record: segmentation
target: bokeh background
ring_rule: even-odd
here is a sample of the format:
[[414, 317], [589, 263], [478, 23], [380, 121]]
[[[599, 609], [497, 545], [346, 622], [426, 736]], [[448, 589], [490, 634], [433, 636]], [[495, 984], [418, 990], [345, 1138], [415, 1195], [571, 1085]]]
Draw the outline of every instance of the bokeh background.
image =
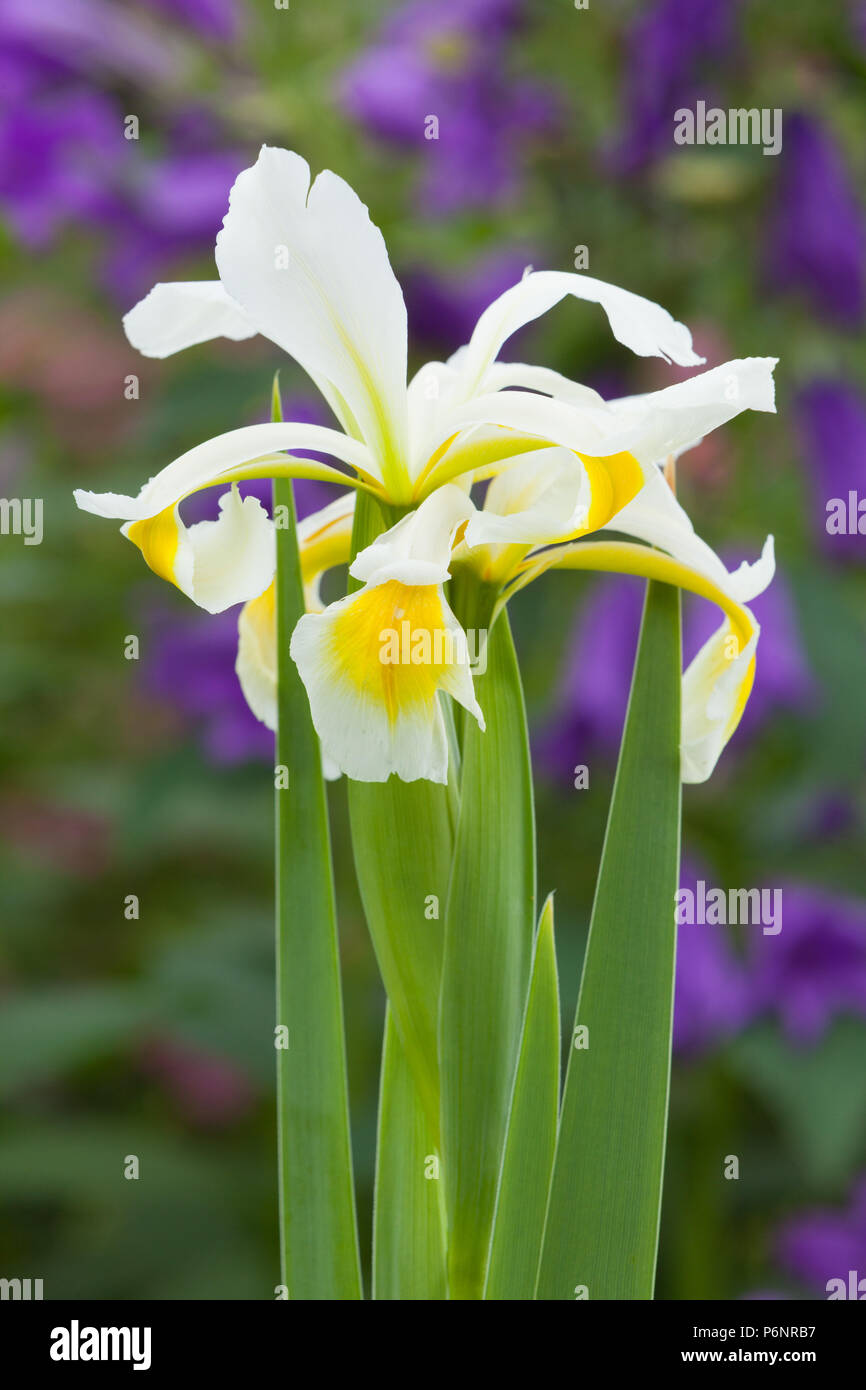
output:
[[[866, 535], [828, 535], [827, 500], [866, 490], [866, 144], [866, 7], [837, 0], [605, 0], [424, 0], [277, 6], [270, 0], [0, 0], [0, 241], [5, 289], [0, 316], [0, 494], [44, 499], [43, 544], [1, 535], [0, 904], [0, 1275], [43, 1278], [46, 1298], [270, 1298], [277, 1279], [273, 1150], [272, 739], [246, 712], [234, 675], [236, 613], [211, 618], [151, 575], [113, 527], [74, 510], [72, 487], [131, 491], [172, 457], [209, 435], [266, 417], [272, 370], [281, 364], [288, 413], [326, 420], [309, 383], [264, 340], [201, 347], [161, 364], [138, 359], [124, 340], [119, 318], [159, 278], [207, 278], [230, 183], [264, 141], [287, 145], [350, 179], [383, 229], [409, 301], [414, 363], [455, 350], [488, 300], [532, 266], [570, 270], [582, 245], [590, 272], [658, 300], [689, 324], [710, 365], [739, 355], [779, 355], [779, 416], [742, 417], [681, 460], [679, 490], [700, 531], [729, 559], [755, 555], [766, 533], [775, 533], [780, 576], [755, 608], [763, 626], [756, 691], [745, 722], [709, 785], [685, 790], [684, 883], [783, 889], [783, 932], [683, 927], [677, 976], [675, 1069], [659, 1287], [661, 1298], [823, 1297], [827, 1279], [866, 1269], [866, 879], [863, 853], [866, 662]], [[555, 888], [564, 1016], [572, 1015], [637, 631], [641, 584], [560, 574], [522, 594], [511, 610], [526, 681], [536, 769], [541, 891]], [[384, 1001], [352, 878], [343, 785], [332, 791], [357, 1178], [365, 1249], [369, 1242], [375, 1100]], [[655, 388], [682, 375], [658, 361], [628, 358], [594, 308], [568, 303], [510, 344], [506, 355], [543, 362], [612, 394]], [[783, 110], [783, 150], [673, 145], [673, 112], [697, 101]], [[711, 617], [686, 606], [686, 648], [696, 649]], [[302, 511], [326, 501], [325, 489], [300, 488]], [[573, 788], [576, 764], [589, 765], [589, 790]], [[126, 1155], [140, 1159], [139, 1181], [123, 1179]], [[423, 139], [428, 114], [440, 119], [439, 141]], [[740, 1178], [724, 1180], [726, 1156], [739, 1157]]]

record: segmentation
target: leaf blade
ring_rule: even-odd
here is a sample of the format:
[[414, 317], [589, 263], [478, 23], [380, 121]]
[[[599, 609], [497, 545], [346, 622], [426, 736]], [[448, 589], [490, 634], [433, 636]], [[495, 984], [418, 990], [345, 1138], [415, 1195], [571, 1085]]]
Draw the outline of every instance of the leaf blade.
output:
[[592, 1299], [647, 1299], [653, 1296], [667, 1119], [675, 948], [674, 904], [678, 879], [681, 795], [679, 760], [680, 716], [680, 641], [679, 592], [672, 587], [649, 583], [637, 659], [595, 897], [575, 1025], [588, 1028], [588, 1048], [570, 1051], [537, 1294], [540, 1300], [572, 1299], [584, 1287]]
[[534, 1298], [556, 1142], [560, 1075], [560, 1011], [554, 936], [553, 900], [550, 895], [542, 912], [536, 939], [528, 1001], [511, 1104], [498, 1191], [484, 1299], [526, 1301]]
[[[448, 1211], [450, 1296], [462, 1299], [481, 1299], [509, 1104], [529, 980], [535, 917], [535, 853], [532, 788], [522, 688], [507, 616], [503, 613], [488, 634], [486, 672], [477, 679], [478, 700], [484, 710], [488, 729], [482, 733], [473, 719], [465, 720], [459, 818], [446, 916], [440, 1016], [440, 1055], [443, 1161]], [[455, 604], [455, 611], [467, 627], [466, 617]]]
[[291, 481], [278, 479], [273, 486], [274, 510], [284, 507], [288, 525], [276, 529], [276, 596], [278, 703], [276, 762], [288, 768], [288, 788], [276, 789], [276, 913], [277, 1023], [289, 1029], [287, 1048], [277, 1047], [278, 1161], [282, 1279], [293, 1299], [356, 1300], [362, 1295], [349, 1123], [345, 1046], [329, 824], [319, 743], [313, 727], [306, 692], [288, 652], [291, 634], [305, 607]]

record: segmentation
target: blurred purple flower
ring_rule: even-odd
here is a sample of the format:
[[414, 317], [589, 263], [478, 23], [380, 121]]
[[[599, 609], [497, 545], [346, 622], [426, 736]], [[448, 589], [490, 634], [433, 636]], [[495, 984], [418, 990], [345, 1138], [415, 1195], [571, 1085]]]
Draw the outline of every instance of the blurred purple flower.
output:
[[121, 208], [113, 187], [119, 177], [123, 154], [122, 123], [110, 101], [95, 92], [73, 89], [60, 93], [28, 92], [19, 102], [9, 101], [0, 115], [0, 203], [18, 239], [33, 249], [44, 248], [68, 222], [86, 223], [111, 221]]
[[[537, 83], [510, 79], [506, 71], [509, 41], [520, 26], [525, 8], [521, 0], [412, 0], [387, 18], [376, 40], [344, 73], [339, 91], [344, 108], [373, 135], [390, 143], [409, 147], [424, 146], [429, 163], [420, 196], [426, 211], [444, 216], [464, 208], [507, 202], [519, 190], [519, 144], [527, 137], [550, 129], [556, 120], [556, 103]], [[439, 120], [438, 139], [425, 139], [425, 121], [433, 115]]]
[[273, 759], [274, 734], [256, 719], [247, 705], [234, 670], [238, 638], [238, 610], [234, 608], [218, 615], [180, 617], [162, 612], [151, 617], [146, 657], [143, 662], [141, 676], [146, 693], [176, 708], [182, 719], [195, 727], [207, 758], [218, 765]]
[[[247, 158], [219, 147], [212, 115], [168, 104], [163, 153], [150, 155], [124, 136], [125, 108], [93, 86], [93, 69], [108, 63], [123, 71], [125, 78], [150, 86], [176, 74], [153, 65], [151, 45], [158, 55], [171, 48], [134, 12], [118, 17], [117, 7], [94, 0], [46, 0], [38, 5], [6, 0], [0, 11], [0, 74], [5, 100], [0, 117], [0, 204], [17, 238], [30, 249], [41, 249], [68, 227], [110, 235], [111, 249], [104, 257], [103, 276], [116, 295], [127, 303], [148, 289], [163, 270], [182, 256], [212, 244], [227, 207], [229, 189]], [[225, 30], [234, 7], [222, 0], [188, 1], [182, 17]]]
[[789, 885], [782, 888], [782, 931], [774, 936], [760, 933], [750, 939], [749, 966], [753, 1002], [756, 1011], [776, 1013], [790, 1038], [801, 1045], [817, 1042], [835, 1016], [846, 1012], [866, 1017], [866, 903], [837, 896], [812, 887]]
[[817, 537], [828, 555], [840, 559], [865, 561], [866, 557], [866, 538], [856, 531], [830, 535], [827, 530], [827, 503], [832, 499], [842, 499], [847, 503], [849, 492], [854, 490], [862, 501], [866, 496], [866, 397], [845, 382], [837, 380], [815, 380], [801, 391], [795, 401], [795, 410], [804, 442], [815, 498], [813, 512]]
[[[571, 769], [597, 751], [608, 757], [615, 757], [620, 743], [639, 632], [644, 584], [629, 577], [613, 576], [597, 581], [576, 625], [552, 720], [537, 745], [540, 763], [555, 780], [572, 777]], [[783, 577], [778, 572], [770, 588], [750, 604], [761, 626], [756, 679], [751, 698], [732, 748], [737, 747], [737, 738], [755, 731], [771, 713], [781, 708], [805, 709], [816, 696], [816, 688], [803, 654], [790, 595]], [[715, 607], [685, 595], [683, 644], [684, 660], [687, 665], [722, 619]]]
[[779, 158], [779, 179], [776, 196], [767, 218], [765, 263], [768, 282], [779, 290], [804, 290], [816, 311], [844, 325], [855, 326], [862, 321], [866, 302], [866, 228], [862, 211], [836, 141], [817, 120], [800, 112], [785, 116], [784, 145]]
[[597, 581], [580, 613], [570, 645], [566, 668], [559, 687], [555, 710], [537, 744], [538, 761], [552, 779], [572, 784], [572, 767], [589, 761], [593, 752], [615, 756], [620, 742], [641, 619], [644, 586], [640, 581], [618, 576]]
[[428, 270], [410, 269], [401, 276], [409, 313], [410, 335], [412, 340], [448, 355], [468, 341], [478, 318], [493, 300], [520, 280], [532, 257], [529, 251], [509, 249], [486, 255], [469, 268], [448, 274], [436, 274]]
[[163, 13], [173, 20], [181, 20], [191, 28], [208, 37], [226, 42], [236, 36], [240, 15], [237, 0], [143, 0], [146, 5]]
[[106, 260], [104, 274], [106, 282], [120, 300], [130, 302], [150, 289], [163, 267], [189, 252], [212, 247], [227, 209], [229, 191], [246, 161], [244, 155], [206, 149], [174, 152], [137, 168], [126, 182], [127, 198], [113, 216], [113, 248]]
[[701, 72], [708, 69], [714, 73], [734, 54], [738, 0], [661, 0], [647, 13], [641, 13], [627, 32], [623, 104], [627, 114], [610, 162], [618, 172], [631, 174], [661, 154], [673, 152], [674, 114], [679, 107], [692, 107], [699, 96], [713, 103], [705, 84], [700, 84]]
[[[727, 927], [696, 923], [678, 926], [674, 1014], [674, 1046], [679, 1052], [691, 1055], [703, 1053], [739, 1031], [750, 1021], [754, 1013], [752, 992], [746, 967], [733, 951]], [[680, 887], [695, 892], [697, 874], [684, 865], [680, 878]]]
[[844, 1210], [817, 1208], [791, 1218], [782, 1227], [776, 1241], [777, 1256], [781, 1264], [794, 1278], [825, 1295], [830, 1279], [843, 1279], [847, 1285], [849, 1271], [856, 1270], [861, 1278], [866, 1276], [866, 1176], [861, 1176], [854, 1185], [848, 1208]]
[[0, 67], [5, 71], [14, 67], [28, 80], [38, 73], [45, 77], [77, 73], [91, 82], [100, 68], [122, 74], [126, 81], [159, 82], [178, 76], [178, 66], [172, 48], [158, 32], [129, 6], [123, 7], [109, 0], [4, 0], [0, 9]]

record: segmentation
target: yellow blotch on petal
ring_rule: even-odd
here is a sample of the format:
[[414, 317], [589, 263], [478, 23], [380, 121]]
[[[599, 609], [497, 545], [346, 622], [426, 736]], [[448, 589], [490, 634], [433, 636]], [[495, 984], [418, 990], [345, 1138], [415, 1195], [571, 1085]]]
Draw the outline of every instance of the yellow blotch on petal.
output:
[[360, 591], [352, 604], [348, 605], [334, 622], [331, 633], [331, 649], [335, 678], [345, 680], [362, 696], [383, 705], [392, 724], [407, 709], [431, 704], [445, 674], [458, 660], [457, 641], [453, 632], [445, 624], [441, 594], [437, 585], [409, 586], [396, 581], [391, 581]]
[[154, 517], [131, 523], [126, 530], [126, 535], [140, 550], [147, 564], [153, 572], [179, 587], [175, 569], [180, 541], [180, 523], [176, 506], [172, 505]]
[[629, 502], [637, 495], [644, 483], [644, 476], [638, 461], [628, 451], [613, 455], [597, 457], [578, 454], [588, 473], [591, 489], [591, 501], [586, 526], [580, 534], [587, 534], [604, 526]]

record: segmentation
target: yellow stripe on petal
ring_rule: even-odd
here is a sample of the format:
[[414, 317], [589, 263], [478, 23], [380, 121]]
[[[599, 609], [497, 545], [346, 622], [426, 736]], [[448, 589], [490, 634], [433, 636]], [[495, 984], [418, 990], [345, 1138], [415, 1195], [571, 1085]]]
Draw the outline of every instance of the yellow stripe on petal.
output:
[[591, 502], [584, 533], [590, 533], [609, 523], [620, 510], [637, 495], [645, 481], [643, 472], [637, 460], [628, 451], [605, 457], [596, 457], [583, 454], [578, 454], [588, 473], [591, 487]]
[[130, 523], [124, 530], [126, 535], [140, 550], [148, 566], [159, 576], [180, 587], [176, 572], [176, 566], [180, 545], [182, 526], [176, 506], [172, 505], [152, 518]]

